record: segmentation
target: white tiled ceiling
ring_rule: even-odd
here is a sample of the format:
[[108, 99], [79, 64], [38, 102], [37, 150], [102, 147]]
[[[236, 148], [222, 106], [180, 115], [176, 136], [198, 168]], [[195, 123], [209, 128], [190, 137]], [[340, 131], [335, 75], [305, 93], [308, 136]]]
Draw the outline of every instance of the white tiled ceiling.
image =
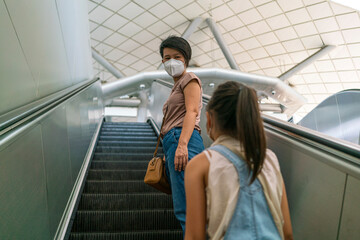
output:
[[[288, 80], [291, 85], [308, 100], [308, 104], [304, 105], [296, 114], [301, 118], [327, 97], [336, 92], [351, 88], [360, 88], [360, 20], [359, 11], [325, 0], [180, 0], [89, 0], [88, 5], [90, 22], [91, 42], [93, 47], [120, 70], [126, 76], [132, 75], [142, 71], [151, 71], [156, 70], [161, 61], [158, 50], [162, 39], [172, 34], [181, 35], [195, 17], [212, 17], [217, 23], [229, 48], [242, 71], [252, 73], [263, 74], [277, 77], [317, 51], [324, 45], [337, 45], [336, 49], [329, 54], [316, 61]], [[199, 29], [190, 36], [189, 41], [193, 50], [193, 58], [191, 63], [200, 67], [215, 67], [230, 68], [206, 24], [202, 23]], [[117, 80], [94, 61], [95, 72], [105, 81]]]

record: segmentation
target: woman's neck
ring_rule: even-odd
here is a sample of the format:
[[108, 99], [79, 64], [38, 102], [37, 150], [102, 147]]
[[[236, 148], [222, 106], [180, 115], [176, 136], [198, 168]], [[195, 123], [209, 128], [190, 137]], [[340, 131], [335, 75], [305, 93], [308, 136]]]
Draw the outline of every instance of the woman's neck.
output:
[[186, 69], [181, 75], [177, 77], [173, 77], [174, 83], [175, 83], [180, 79], [183, 77], [186, 72]]

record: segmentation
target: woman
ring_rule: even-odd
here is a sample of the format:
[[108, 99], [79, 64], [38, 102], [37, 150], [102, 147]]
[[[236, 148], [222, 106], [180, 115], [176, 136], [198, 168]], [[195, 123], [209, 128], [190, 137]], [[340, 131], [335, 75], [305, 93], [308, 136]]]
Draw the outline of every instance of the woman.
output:
[[186, 202], [184, 184], [184, 171], [187, 164], [193, 157], [204, 150], [204, 146], [200, 133], [200, 114], [202, 106], [202, 89], [200, 79], [193, 73], [185, 71], [191, 58], [191, 48], [188, 42], [183, 38], [174, 36], [170, 36], [161, 43], [160, 48], [160, 52], [165, 69], [169, 75], [173, 77], [174, 85], [170, 95], [163, 107], [163, 111], [165, 118], [161, 133], [163, 137], [163, 145], [165, 156], [165, 167], [172, 191], [173, 204], [175, 216], [179, 220], [184, 234], [185, 232], [186, 206]]
[[274, 153], [266, 148], [266, 139], [255, 90], [236, 82], [226, 82], [217, 88], [207, 106], [207, 133], [214, 142], [212, 146], [194, 158], [188, 165], [186, 169], [185, 183], [187, 203], [186, 234], [185, 239], [194, 239], [198, 240], [206, 238], [205, 230], [207, 225], [207, 233], [210, 239], [244, 239], [248, 240], [255, 239], [292, 239], [292, 230], [286, 194], [278, 161]]

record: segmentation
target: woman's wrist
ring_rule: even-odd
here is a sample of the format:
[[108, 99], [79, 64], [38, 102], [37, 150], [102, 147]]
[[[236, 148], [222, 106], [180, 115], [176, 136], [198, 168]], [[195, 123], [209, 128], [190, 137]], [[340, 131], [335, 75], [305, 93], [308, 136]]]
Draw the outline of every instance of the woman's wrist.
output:
[[183, 147], [187, 147], [187, 142], [185, 141], [179, 140], [178, 145], [178, 146]]

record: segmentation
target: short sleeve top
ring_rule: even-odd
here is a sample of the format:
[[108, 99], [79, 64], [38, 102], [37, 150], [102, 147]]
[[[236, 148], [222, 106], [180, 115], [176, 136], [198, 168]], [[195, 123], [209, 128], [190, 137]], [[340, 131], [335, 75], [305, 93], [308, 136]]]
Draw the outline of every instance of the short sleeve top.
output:
[[193, 80], [197, 81], [200, 87], [200, 98], [198, 106], [199, 108], [198, 115], [196, 116], [195, 127], [196, 130], [201, 131], [199, 124], [202, 105], [202, 87], [200, 79], [192, 72], [187, 72], [175, 83], [173, 87], [169, 97], [165, 103], [163, 107], [163, 115], [167, 114], [162, 129], [161, 133], [163, 137], [169, 130], [175, 127], [182, 127], [184, 119], [186, 112], [185, 99], [184, 90], [188, 83]]

